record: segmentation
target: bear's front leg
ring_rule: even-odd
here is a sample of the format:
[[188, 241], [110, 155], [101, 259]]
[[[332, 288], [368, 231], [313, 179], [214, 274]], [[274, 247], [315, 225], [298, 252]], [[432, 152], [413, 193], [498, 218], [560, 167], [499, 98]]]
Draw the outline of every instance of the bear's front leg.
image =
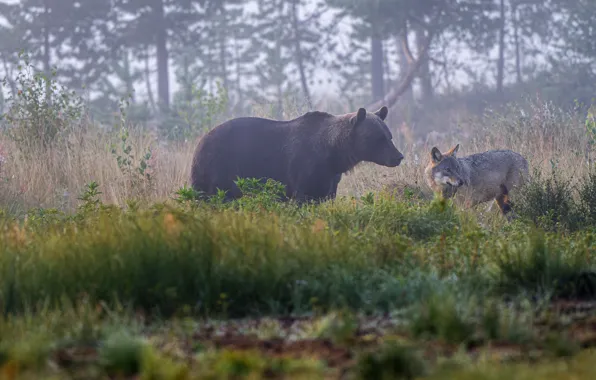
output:
[[323, 202], [331, 198], [332, 192], [333, 190], [333, 197], [335, 196], [334, 191], [337, 187], [336, 178], [332, 180], [316, 182], [310, 182], [308, 187], [302, 189], [295, 192], [294, 198], [300, 203], [310, 202], [319, 203]]

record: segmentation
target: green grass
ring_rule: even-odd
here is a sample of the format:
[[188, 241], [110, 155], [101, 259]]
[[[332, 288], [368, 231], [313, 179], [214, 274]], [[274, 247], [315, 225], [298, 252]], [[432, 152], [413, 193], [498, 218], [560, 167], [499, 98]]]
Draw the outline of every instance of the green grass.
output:
[[18, 312], [44, 304], [55, 305], [64, 297], [73, 302], [83, 295], [93, 303], [123, 304], [164, 315], [171, 315], [184, 309], [196, 315], [236, 317], [266, 314], [303, 313], [316, 307], [327, 309], [345, 307], [367, 311], [388, 310], [409, 305], [444, 288], [465, 292], [472, 289], [476, 293], [515, 294], [521, 292], [543, 293], [557, 288], [556, 281], [567, 281], [593, 266], [591, 231], [571, 236], [536, 232], [529, 227], [519, 227], [509, 231], [486, 231], [463, 220], [454, 209], [442, 201], [408, 206], [388, 199], [381, 198], [370, 205], [346, 200], [330, 205], [300, 209], [293, 207], [249, 212], [230, 207], [201, 206], [192, 210], [169, 206], [127, 212], [111, 208], [69, 218], [47, 215], [26, 224], [4, 221], [0, 238], [0, 308], [6, 313]]
[[[549, 314], [550, 327], [544, 330], [544, 305], [557, 299], [594, 297], [594, 232], [588, 223], [584, 229], [543, 229], [527, 218], [508, 224], [503, 218], [483, 227], [472, 213], [464, 213], [445, 200], [401, 200], [382, 194], [301, 207], [275, 202], [275, 194], [256, 191], [233, 203], [198, 202], [182, 197], [175, 202], [122, 209], [103, 205], [94, 198], [98, 187], [91, 185], [77, 214], [69, 215], [50, 210], [31, 211], [26, 221], [4, 215], [0, 221], [0, 358], [5, 370], [38, 374], [48, 370], [48, 356], [61, 367], [91, 377], [145, 373], [148, 378], [187, 378], [195, 365], [207, 367], [201, 378], [281, 376], [292, 378], [315, 378], [334, 372], [330, 361], [334, 354], [318, 347], [320, 356], [301, 358], [263, 354], [258, 345], [250, 351], [205, 346], [212, 338], [191, 343], [187, 340], [202, 331], [200, 325], [181, 333], [179, 321], [221, 321], [231, 323], [238, 318], [305, 316], [310, 322], [298, 338], [329, 342], [337, 349], [348, 347], [358, 360], [350, 363], [354, 377], [383, 373], [397, 379], [441, 372], [437, 359], [417, 358], [421, 347], [447, 347], [466, 350], [505, 343], [555, 357], [577, 352], [578, 345], [551, 322], [564, 317]], [[297, 333], [282, 333], [283, 324], [231, 330], [240, 337], [256, 332], [258, 339], [287, 339]], [[381, 333], [362, 333], [368, 318], [391, 315]], [[93, 353], [91, 361], [73, 370], [62, 362], [77, 361], [89, 350]], [[382, 342], [395, 335], [419, 348], [407, 349]], [[191, 365], [163, 351], [172, 344], [184, 352]], [[375, 334], [373, 351], [363, 341]], [[58, 353], [71, 359], [56, 359]]]
[[5, 220], [0, 238], [0, 307], [6, 312], [17, 312], [47, 302], [54, 304], [64, 297], [74, 301], [84, 293], [93, 303], [104, 301], [110, 304], [119, 301], [125, 304], [169, 315], [185, 307], [198, 314], [210, 316], [221, 313], [231, 317], [267, 313], [303, 312], [312, 309], [312, 299], [316, 297], [319, 306], [385, 309], [409, 303], [415, 295], [407, 281], [409, 277], [432, 276], [435, 265], [421, 254], [428, 246], [421, 238], [432, 239], [457, 233], [458, 222], [453, 209], [432, 204], [408, 207], [382, 199], [378, 205], [346, 202], [319, 208], [240, 212], [236, 209], [202, 207], [189, 210], [169, 207], [127, 212], [111, 208], [69, 218], [46, 214], [23, 226]]
[[404, 307], [441, 291], [499, 296], [522, 294], [541, 296], [551, 293], [560, 296], [590, 295], [594, 285], [588, 271], [594, 267], [593, 247], [594, 234], [590, 229], [571, 234], [538, 230], [530, 224], [502, 224], [491, 230], [484, 228], [443, 200], [408, 203], [380, 195], [373, 199], [342, 200], [318, 206], [298, 207], [248, 198], [235, 205], [155, 205], [150, 208], [122, 210], [107, 206], [82, 207], [80, 213], [70, 216], [45, 211], [32, 214], [25, 223], [6, 218], [0, 221], [0, 308], [5, 313], [13, 313], [46, 305], [56, 306], [64, 297], [73, 303], [83, 295], [93, 303], [122, 304], [167, 316], [184, 310], [198, 316], [241, 317], [268, 314], [304, 313], [315, 310], [346, 307], [370, 312]]

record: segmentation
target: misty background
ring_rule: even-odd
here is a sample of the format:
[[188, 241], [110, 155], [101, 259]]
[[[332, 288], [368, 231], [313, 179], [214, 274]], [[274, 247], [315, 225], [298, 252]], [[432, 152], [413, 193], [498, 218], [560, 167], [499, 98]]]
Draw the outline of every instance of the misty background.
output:
[[239, 115], [262, 114], [277, 118], [289, 118], [311, 109], [333, 112], [350, 112], [379, 101], [396, 109], [393, 126], [406, 122], [417, 136], [451, 127], [453, 109], [477, 114], [529, 95], [565, 108], [591, 103], [596, 91], [596, 1], [590, 0], [173, 0], [0, 0], [0, 76], [4, 78], [0, 109], [4, 112], [6, 102], [18, 92], [17, 75], [27, 54], [33, 67], [49, 76], [54, 70], [56, 81], [86, 98], [91, 118], [109, 125], [124, 98], [131, 102], [126, 115], [132, 122], [153, 127], [164, 137], [182, 140], [213, 126], [219, 120]]

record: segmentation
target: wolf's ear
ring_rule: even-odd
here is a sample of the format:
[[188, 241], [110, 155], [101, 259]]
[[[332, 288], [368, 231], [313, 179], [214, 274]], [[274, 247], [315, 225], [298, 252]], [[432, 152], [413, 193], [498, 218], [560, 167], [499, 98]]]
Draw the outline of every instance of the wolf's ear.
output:
[[443, 160], [443, 156], [437, 147], [433, 147], [431, 151], [431, 159], [434, 163], [438, 163]]
[[388, 109], [386, 106], [382, 106], [380, 109], [375, 112], [374, 112], [380, 119], [384, 121], [388, 114]]
[[459, 144], [457, 144], [457, 145], [447, 152], [446, 151], [445, 155], [450, 156], [456, 157], [456, 153], [458, 152], [459, 148]]
[[355, 116], [353, 116], [350, 120], [351, 124], [354, 126], [355, 126], [361, 123], [366, 118], [366, 114], [367, 112], [364, 108], [360, 108]]

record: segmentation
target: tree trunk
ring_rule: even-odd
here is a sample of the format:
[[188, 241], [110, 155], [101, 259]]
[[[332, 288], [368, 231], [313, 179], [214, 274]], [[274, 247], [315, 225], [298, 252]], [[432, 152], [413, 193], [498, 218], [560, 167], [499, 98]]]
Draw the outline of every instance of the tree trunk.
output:
[[240, 62], [240, 49], [238, 45], [238, 38], [236, 34], [234, 34], [234, 43], [233, 41], [234, 50], [235, 70], [236, 72], [235, 83], [237, 95], [237, 103], [235, 107], [236, 111], [240, 111], [244, 108], [244, 103], [243, 92], [241, 87], [242, 83], [242, 76]]
[[[228, 29], [227, 16], [225, 6], [222, 6], [221, 13], [221, 22], [219, 28], [217, 32], [219, 41], [219, 58], [221, 66], [221, 73], [223, 84], [224, 90], [228, 93], [230, 89], [230, 85], [229, 81], [227, 53], [228, 45], [228, 41], [226, 38], [226, 33], [228, 33]], [[225, 108], [224, 112], [228, 112], [230, 108], [229, 102], [226, 102]]]
[[[278, 72], [276, 74], [277, 100], [277, 111], [276, 116], [278, 120], [282, 120], [284, 113], [284, 105], [283, 72], [284, 68], [282, 66], [282, 44], [281, 39], [277, 38], [275, 44], [275, 56], [278, 60], [276, 64]], [[284, 16], [285, 5], [285, 1], [281, 1], [277, 4], [278, 6], [278, 17], [281, 18]], [[278, 19], [277, 26], [279, 35], [282, 35], [285, 25], [281, 24]]]
[[44, 38], [43, 47], [43, 69], [47, 79], [45, 93], [47, 103], [51, 102], [51, 85], [49, 81], [51, 75], [50, 56], [50, 18], [48, 0], [44, 0], [44, 17], [43, 40]]
[[[421, 87], [422, 97], [423, 101], [430, 101], [434, 96], [434, 90], [432, 82], [432, 78], [430, 70], [430, 61], [427, 54], [422, 59], [420, 66], [418, 77], [421, 82]], [[416, 31], [416, 40], [417, 50], [420, 51], [423, 49], [424, 42], [426, 38], [424, 29], [418, 28]]]
[[313, 109], [312, 108], [312, 102], [305, 72], [304, 61], [301, 46], [301, 38], [299, 28], [298, 15], [298, 11], [297, 6], [298, 0], [292, 0], [292, 8], [291, 13], [294, 42], [295, 56], [296, 62], [299, 72], [303, 94], [309, 110]]
[[518, 8], [515, 4], [512, 8], [512, 16], [514, 31], [515, 56], [515, 58], [516, 83], [521, 84], [523, 80], [521, 70], [521, 55], [520, 46], [521, 42], [519, 36], [519, 17]]
[[383, 62], [384, 74], [383, 72], [384, 78], [384, 88], [388, 88], [391, 86], [392, 74], [391, 67], [389, 63], [389, 52], [386, 45], [385, 44], [383, 51]]
[[223, 85], [227, 92], [229, 89], [228, 68], [226, 52], [227, 52], [227, 43], [226, 39], [227, 25], [225, 10], [222, 10], [222, 21], [218, 32], [219, 38], [219, 44], [220, 52], [219, 50], [221, 69], [221, 74], [223, 82]]
[[[276, 76], [277, 82], [276, 81], [277, 101], [276, 119], [280, 120], [283, 118], [284, 110], [283, 111], [284, 106], [283, 101], [284, 94], [283, 87], [283, 82], [281, 73], [278, 72]], [[279, 40], [276, 44], [276, 56], [281, 59], [281, 48]], [[279, 70], [283, 70], [283, 68], [279, 68]]]
[[12, 71], [9, 67], [7, 60], [5, 55], [2, 55], [2, 60], [5, 76], [6, 79], [9, 84], [10, 89], [12, 97], [16, 96], [17, 91], [16, 88], [16, 84], [13, 78]]
[[144, 62], [145, 66], [144, 74], [147, 93], [148, 98], [151, 109], [155, 112], [157, 110], [150, 79], [151, 77], [150, 66], [149, 68], [150, 55], [149, 46], [147, 46], [145, 50], [146, 50], [146, 54]]
[[185, 106], [190, 108], [192, 101], [192, 85], [190, 77], [190, 71], [189, 69], [190, 65], [188, 55], [184, 54], [183, 57], [183, 84], [182, 82], [184, 96]]
[[123, 64], [125, 79], [124, 77], [127, 95], [131, 97], [131, 103], [133, 104], [135, 103], [134, 88], [132, 69], [130, 63], [130, 58], [129, 51], [125, 50], [123, 58], [124, 60]]
[[402, 44], [405, 48], [404, 50], [408, 60], [410, 67], [408, 71], [404, 76], [399, 85], [391, 89], [384, 98], [376, 102], [370, 104], [365, 108], [370, 109], [377, 109], [384, 105], [391, 108], [397, 101], [410, 87], [413, 80], [416, 76], [423, 62], [428, 59], [428, 52], [433, 39], [433, 32], [430, 30], [424, 41], [418, 55], [418, 58], [415, 59], [412, 55], [408, 45], [408, 38], [407, 34], [401, 35]]
[[383, 50], [383, 42], [374, 30], [371, 39], [371, 69], [372, 91], [372, 102], [375, 102], [381, 99], [385, 96], [384, 87], [384, 75], [383, 61], [384, 57]]
[[160, 0], [155, 6], [154, 11], [157, 31], [156, 40], [157, 69], [158, 75], [158, 96], [160, 104], [166, 111], [169, 107], [169, 59], [167, 45], [167, 31], [165, 21], [163, 1]]
[[505, 45], [504, 41], [505, 37], [505, 0], [500, 0], [500, 19], [499, 42], [498, 50], [497, 73], [497, 93], [503, 95], [504, 70], [504, 53]]
[[[408, 58], [406, 53], [405, 48], [401, 42], [401, 38], [397, 38], [397, 44], [399, 72], [399, 76], [405, 76], [411, 69], [411, 65]], [[414, 97], [413, 90], [411, 84], [409, 84], [403, 95], [406, 103], [410, 105], [414, 103]]]

